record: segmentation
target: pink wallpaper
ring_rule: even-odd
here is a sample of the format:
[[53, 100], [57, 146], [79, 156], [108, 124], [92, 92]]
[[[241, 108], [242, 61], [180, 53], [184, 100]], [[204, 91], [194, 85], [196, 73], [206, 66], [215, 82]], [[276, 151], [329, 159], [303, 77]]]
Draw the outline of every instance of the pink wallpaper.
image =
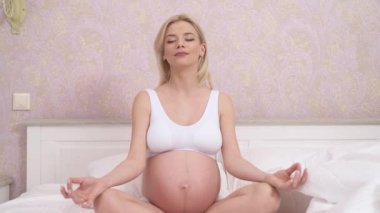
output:
[[[172, 15], [185, 12], [196, 18], [204, 28], [208, 42], [210, 57], [210, 67], [217, 87], [230, 95], [235, 103], [237, 120], [288, 119], [296, 120], [321, 119], [380, 119], [380, 12], [380, 4], [378, 0], [348, 1], [291, 0], [271, 1], [226, 0], [194, 1], [168, 0], [156, 1], [151, 0], [131, 1], [89, 0], [27, 0], [27, 15], [19, 36], [12, 35], [4, 14], [0, 13], [0, 174], [9, 174], [14, 180], [11, 189], [14, 198], [25, 190], [25, 155], [26, 139], [24, 122], [31, 119], [52, 118], [118, 118], [129, 120], [131, 103], [135, 94], [142, 89], [155, 86], [159, 80], [153, 53], [153, 40], [162, 22]], [[21, 112], [11, 111], [12, 95], [16, 92], [31, 92], [31, 111]]]

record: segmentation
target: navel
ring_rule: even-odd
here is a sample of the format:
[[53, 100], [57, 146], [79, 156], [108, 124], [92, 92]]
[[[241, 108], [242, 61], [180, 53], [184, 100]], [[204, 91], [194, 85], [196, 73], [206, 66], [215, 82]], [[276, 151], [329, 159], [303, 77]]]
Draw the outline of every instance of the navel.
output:
[[[188, 179], [189, 177], [189, 172], [188, 157], [188, 153], [185, 154], [185, 160], [186, 172]], [[189, 182], [187, 181], [185, 182], [181, 184], [180, 183], [180, 188], [183, 190], [187, 190], [189, 187]]]
[[189, 188], [189, 184], [183, 184], [179, 187], [184, 190], [185, 190]]

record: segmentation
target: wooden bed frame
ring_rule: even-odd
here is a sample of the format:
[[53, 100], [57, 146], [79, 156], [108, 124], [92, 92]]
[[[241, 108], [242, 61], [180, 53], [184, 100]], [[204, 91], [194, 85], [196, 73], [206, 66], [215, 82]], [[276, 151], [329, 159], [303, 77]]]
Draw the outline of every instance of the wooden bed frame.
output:
[[[59, 121], [49, 120], [40, 120], [27, 123], [27, 191], [35, 186], [46, 183], [65, 183], [69, 176], [79, 176], [86, 175], [86, 169], [88, 164], [92, 161], [110, 155], [122, 153], [127, 153], [131, 136], [131, 125], [127, 123], [118, 121], [98, 121], [88, 120], [84, 121], [68, 120]], [[331, 123], [254, 123], [248, 124], [241, 123], [236, 126], [237, 137], [241, 150], [248, 149], [263, 148], [286, 148], [325, 149], [328, 147], [334, 147], [380, 143], [380, 122], [372, 123], [359, 123], [353, 124]]]

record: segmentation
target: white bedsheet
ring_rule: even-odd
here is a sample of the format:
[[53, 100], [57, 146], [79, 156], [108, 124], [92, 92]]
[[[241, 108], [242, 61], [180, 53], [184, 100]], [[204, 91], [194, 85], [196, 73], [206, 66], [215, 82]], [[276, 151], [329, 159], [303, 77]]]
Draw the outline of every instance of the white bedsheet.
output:
[[365, 145], [361, 146], [353, 146], [346, 148], [333, 149], [319, 153], [304, 161], [309, 171], [309, 180], [300, 191], [305, 194], [313, 197], [308, 209], [308, 213], [328, 212], [335, 213], [351, 213], [355, 212], [370, 213], [380, 212], [380, 145]]
[[70, 200], [64, 199], [59, 193], [60, 184], [45, 184], [37, 187], [30, 191], [23, 194], [19, 197], [15, 199], [0, 205], [0, 213], [29, 213], [33, 212], [44, 213], [91, 213], [95, 212], [91, 209], [83, 209], [76, 205]]
[[[280, 153], [286, 153], [290, 156], [272, 154], [276, 151], [272, 149], [257, 150], [255, 155], [250, 151], [244, 154], [251, 155], [249, 159], [254, 163], [263, 167], [269, 169], [276, 165], [290, 164], [292, 162], [297, 161], [301, 162], [308, 168], [309, 174], [309, 180], [299, 191], [313, 198], [308, 208], [307, 213], [351, 213], [355, 212], [366, 213], [380, 213], [380, 144], [364, 144], [359, 146], [350, 146], [322, 151], [309, 150], [309, 152], [282, 149], [277, 151]], [[90, 209], [83, 209], [73, 204], [71, 200], [64, 199], [59, 193], [60, 184], [44, 184], [26, 193], [15, 199], [0, 205], [0, 213], [27, 213], [31, 212], [48, 213], [93, 213], [94, 211]], [[233, 188], [243, 184], [243, 181], [233, 181], [229, 180], [229, 185]], [[254, 160], [258, 158], [269, 165], [260, 164]]]

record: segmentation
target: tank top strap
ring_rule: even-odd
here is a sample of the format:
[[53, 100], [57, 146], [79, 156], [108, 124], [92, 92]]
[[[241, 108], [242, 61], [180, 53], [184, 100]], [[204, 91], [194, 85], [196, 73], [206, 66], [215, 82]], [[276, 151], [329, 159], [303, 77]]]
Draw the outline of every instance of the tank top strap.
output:
[[217, 116], [218, 118], [218, 109], [219, 91], [217, 90], [212, 90], [210, 95], [209, 106], [207, 108], [207, 112], [204, 113], [208, 116], [211, 116], [215, 118], [214, 116]]
[[161, 109], [161, 104], [158, 96], [155, 90], [151, 89], [146, 89], [147, 92], [149, 96], [151, 105], [151, 112], [152, 116], [157, 117], [155, 116], [165, 117], [164, 114], [163, 109]]
[[153, 107], [153, 105], [157, 105], [158, 103], [158, 101], [156, 97], [155, 92], [153, 89], [146, 89], [147, 94], [148, 93], [150, 100], [152, 106], [150, 107]]

